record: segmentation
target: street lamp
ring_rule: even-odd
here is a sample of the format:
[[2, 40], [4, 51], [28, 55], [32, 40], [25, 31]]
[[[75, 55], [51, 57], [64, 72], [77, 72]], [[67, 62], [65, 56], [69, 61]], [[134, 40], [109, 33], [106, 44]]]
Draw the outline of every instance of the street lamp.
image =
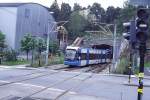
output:
[[[47, 66], [48, 65], [48, 61], [49, 49], [49, 44], [50, 38], [50, 34], [53, 30], [54, 26], [55, 28], [54, 21], [53, 23], [52, 21], [53, 25], [51, 29], [50, 31], [50, 19], [48, 19], [48, 27], [47, 36], [47, 40], [46, 53], [46, 60], [45, 65]], [[49, 11], [50, 15], [54, 13], [55, 12], [50, 12]]]
[[[53, 31], [55, 27], [56, 24], [61, 23], [63, 22], [64, 24], [63, 25], [67, 23], [69, 21], [63, 21], [55, 22], [51, 22], [53, 24], [51, 29], [50, 31], [50, 20], [48, 20], [48, 30], [47, 37], [47, 41], [46, 54], [46, 60], [45, 65], [47, 66], [48, 65], [48, 61], [49, 49], [50, 35], [51, 32], [56, 32], [54, 31]], [[50, 14], [53, 14], [55, 12], [50, 12]]]

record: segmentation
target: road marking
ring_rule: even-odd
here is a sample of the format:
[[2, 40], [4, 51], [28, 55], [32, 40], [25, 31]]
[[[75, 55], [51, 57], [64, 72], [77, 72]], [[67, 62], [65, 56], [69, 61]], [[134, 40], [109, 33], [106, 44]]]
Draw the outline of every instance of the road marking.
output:
[[27, 86], [40, 88], [46, 88], [44, 86], [36, 85], [24, 83], [13, 83], [17, 85], [22, 85]]
[[[32, 87], [43, 88], [47, 88], [45, 86], [37, 85], [30, 84], [24, 83], [12, 83], [15, 85], [20, 85]], [[66, 90], [55, 88], [49, 88], [46, 90], [56, 91], [60, 92], [64, 92]], [[1, 82], [9, 83], [9, 81], [5, 81], [1, 80], [0, 81]], [[71, 92], [73, 94], [77, 94], [75, 92]]]
[[9, 83], [9, 81], [0, 80], [0, 82], [7, 83]]
[[[77, 94], [75, 92], [71, 92], [71, 90], [76, 88], [82, 84], [84, 84], [82, 83], [89, 79], [94, 75], [92, 74], [90, 75], [83, 80], [75, 86], [70, 88], [71, 89], [69, 89], [65, 91], [54, 99], [55, 100], [59, 99], [59, 98], [68, 93], [72, 93], [75, 94], [73, 93]], [[82, 75], [81, 73], [79, 76]]]
[[25, 98], [30, 97], [37, 94], [42, 92], [48, 89], [53, 87], [54, 86], [59, 85], [57, 84], [62, 84], [64, 82], [72, 79], [82, 74], [83, 73], [80, 73], [76, 75], [71, 76], [73, 77], [66, 78], [63, 80], [55, 83], [55, 84], [48, 86], [47, 87], [40, 90], [27, 96], [25, 96], [17, 100], [23, 100]]
[[[27, 80], [32, 80], [32, 79], [35, 79], [40, 77], [44, 77], [44, 76], [51, 75], [58, 73], [58, 72], [53, 72], [53, 73], [44, 73], [44, 72], [42, 72], [39, 74], [39, 73], [34, 73], [35, 74], [25, 75], [25, 77], [27, 76], [32, 76], [31, 78], [26, 78], [21, 80], [17, 80], [17, 81], [12, 81], [13, 82], [5, 81], [6, 82], [8, 83], [0, 84], [0, 86], [9, 85], [9, 84], [13, 84], [13, 83], [19, 83], [19, 82], [27, 81]], [[36, 75], [33, 75], [36, 74]], [[24, 75], [23, 76], [24, 77]], [[2, 80], [4, 82], [4, 81]], [[38, 75], [37, 75], [38, 74]]]

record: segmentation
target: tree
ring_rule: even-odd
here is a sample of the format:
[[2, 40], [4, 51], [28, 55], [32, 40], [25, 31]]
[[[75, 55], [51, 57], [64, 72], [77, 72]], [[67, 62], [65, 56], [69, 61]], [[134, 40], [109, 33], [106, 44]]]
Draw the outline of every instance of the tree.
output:
[[127, 22], [135, 18], [137, 8], [131, 5], [129, 5], [126, 1], [124, 8], [120, 10], [120, 13], [116, 21], [117, 25], [117, 27], [118, 31], [117, 29], [118, 33], [122, 33], [123, 31], [123, 23], [126, 22]]
[[93, 7], [90, 7], [90, 13], [95, 15], [97, 19], [101, 22], [103, 22], [103, 20], [105, 16], [105, 12], [104, 7], [103, 9], [99, 3], [95, 3], [91, 6]]
[[59, 7], [57, 1], [58, 0], [55, 0], [53, 4], [50, 6], [49, 10], [50, 12], [54, 12], [54, 14], [53, 15], [56, 21], [59, 21], [60, 17], [59, 19], [60, 11]]
[[6, 46], [5, 43], [5, 35], [1, 33], [3, 32], [0, 32], [0, 33], [0, 51]]
[[50, 50], [51, 54], [55, 54], [58, 53], [59, 47], [59, 43], [56, 41], [50, 41], [49, 46], [49, 52]]
[[113, 6], [109, 6], [106, 11], [106, 20], [105, 18], [107, 24], [108, 23], [114, 23], [114, 19], [115, 20], [119, 17], [121, 9], [122, 8], [114, 8]]
[[39, 36], [36, 40], [36, 48], [38, 52], [39, 64], [40, 67], [41, 65], [41, 53], [46, 50], [46, 43], [44, 39], [40, 37]]
[[39, 53], [40, 55], [41, 53], [42, 52], [46, 50], [46, 42], [43, 38], [39, 37], [36, 39], [37, 44], [36, 42], [36, 48]]
[[85, 28], [88, 22], [83, 16], [78, 13], [80, 12], [73, 12], [70, 17], [68, 28], [69, 33], [68, 31], [70, 37], [74, 38], [73, 39], [77, 37], [78, 36], [82, 36], [84, 34]]
[[77, 11], [82, 10], [82, 6], [78, 5], [80, 4], [74, 3], [73, 11]]
[[1, 57], [5, 56], [4, 55], [3, 49], [6, 47], [5, 42], [5, 36], [6, 35], [2, 34], [2, 32], [0, 32], [0, 65], [1, 63]]
[[18, 54], [15, 50], [11, 49], [9, 49], [7, 48], [4, 52], [3, 58], [4, 56], [5, 61], [16, 61], [17, 60], [17, 56]]
[[33, 38], [31, 34], [26, 34], [22, 40], [21, 41], [21, 50], [26, 52], [27, 56], [27, 61], [28, 59], [28, 55], [31, 49], [32, 51], [33, 47]]
[[62, 3], [61, 5], [60, 18], [61, 21], [65, 21], [69, 19], [71, 12], [71, 6], [67, 3]]

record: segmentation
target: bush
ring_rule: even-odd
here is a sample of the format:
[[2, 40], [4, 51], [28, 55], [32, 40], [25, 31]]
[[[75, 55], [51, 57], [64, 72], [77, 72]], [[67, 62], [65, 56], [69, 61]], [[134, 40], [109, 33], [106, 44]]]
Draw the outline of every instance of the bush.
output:
[[49, 47], [49, 49], [50, 53], [55, 54], [59, 52], [58, 49], [59, 51], [59, 44], [56, 42], [50, 42]]
[[8, 50], [4, 51], [4, 58], [3, 56], [4, 60], [5, 61], [16, 61], [17, 59], [17, 52], [16, 51], [11, 49], [12, 50]]
[[12, 66], [16, 65], [29, 64], [29, 62], [25, 60], [17, 60], [15, 61], [6, 61], [1, 63], [4, 65]]
[[121, 74], [128, 74], [128, 70], [129, 62], [127, 59], [128, 58], [121, 58], [118, 66], [117, 65], [116, 73]]
[[64, 55], [62, 54], [61, 53], [59, 57], [59, 55], [53, 56], [49, 59], [49, 65], [62, 64], [64, 63]]

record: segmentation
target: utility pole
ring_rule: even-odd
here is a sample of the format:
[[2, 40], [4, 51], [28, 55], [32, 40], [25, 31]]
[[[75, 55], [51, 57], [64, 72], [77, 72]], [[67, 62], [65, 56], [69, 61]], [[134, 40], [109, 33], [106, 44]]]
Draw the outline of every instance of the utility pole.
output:
[[49, 51], [49, 46], [50, 38], [50, 34], [53, 30], [55, 26], [55, 23], [51, 23], [53, 24], [50, 31], [49, 27], [50, 29], [50, 21], [48, 24], [48, 29], [47, 38], [47, 42], [46, 55], [46, 60], [45, 65], [47, 66], [48, 65], [48, 61]]
[[47, 66], [48, 65], [48, 61], [49, 51], [49, 43], [50, 35], [49, 37], [50, 33], [49, 32], [50, 28], [49, 30], [50, 26], [49, 24], [51, 23], [48, 21], [48, 29], [47, 36], [47, 40], [46, 53], [46, 60], [45, 65]]
[[116, 34], [117, 28], [116, 24], [114, 24], [114, 28], [113, 41], [113, 70], [117, 69], [115, 67], [116, 59], [115, 55], [116, 57]]
[[[50, 34], [53, 30], [53, 28], [55, 25], [52, 26], [51, 31], [50, 30], [50, 19], [48, 19], [48, 27], [47, 36], [47, 40], [46, 53], [46, 58], [45, 65], [47, 66], [48, 65], [48, 61], [49, 51], [49, 46], [50, 38]], [[55, 12], [50, 12], [49, 11], [50, 15], [54, 13]], [[52, 23], [54, 23], [53, 21]], [[56, 0], [56, 2], [57, 2], [57, 1]]]
[[33, 42], [32, 47], [32, 55], [31, 62], [31, 66], [33, 66], [34, 62], [34, 55], [35, 43], [35, 37], [37, 36], [32, 36], [32, 44]]

